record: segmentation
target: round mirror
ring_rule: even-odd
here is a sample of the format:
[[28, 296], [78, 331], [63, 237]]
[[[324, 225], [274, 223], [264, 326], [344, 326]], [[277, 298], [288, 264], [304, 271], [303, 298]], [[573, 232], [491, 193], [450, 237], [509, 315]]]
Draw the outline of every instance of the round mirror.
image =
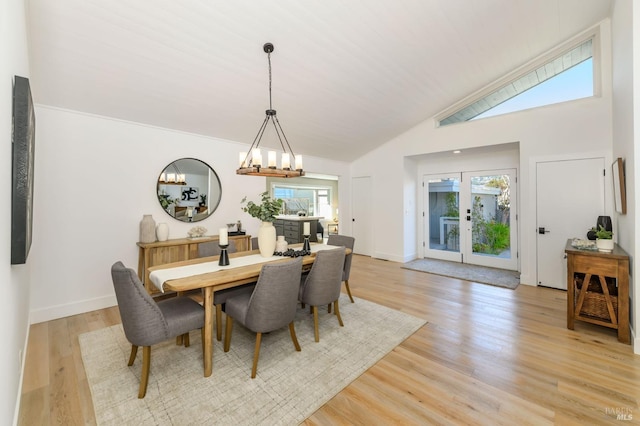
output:
[[207, 164], [202, 161], [192, 158], [183, 158], [170, 163], [160, 174], [158, 178], [157, 191], [158, 200], [165, 212], [177, 220], [185, 222], [195, 222], [205, 219], [217, 209], [221, 199], [221, 183], [215, 171]]

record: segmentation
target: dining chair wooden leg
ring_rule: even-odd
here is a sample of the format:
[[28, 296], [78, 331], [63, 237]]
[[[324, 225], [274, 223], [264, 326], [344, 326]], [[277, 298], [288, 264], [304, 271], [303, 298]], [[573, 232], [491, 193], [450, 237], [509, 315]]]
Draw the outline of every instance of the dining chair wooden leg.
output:
[[226, 326], [225, 334], [224, 347], [224, 352], [228, 352], [230, 347], [231, 335], [232, 331], [233, 321], [232, 317], [228, 316], [227, 315]]
[[130, 357], [128, 362], [128, 366], [132, 366], [134, 362], [137, 355], [138, 346], [134, 345], [132, 345], [132, 348], [130, 353]]
[[313, 314], [314, 324], [314, 328], [315, 342], [319, 342], [319, 332], [318, 315], [318, 311], [317, 306], [311, 306], [311, 309]]
[[185, 348], [190, 346], [190, 338], [189, 333], [185, 333], [184, 335], [183, 333], [183, 340]]
[[330, 302], [327, 306], [327, 311], [330, 315], [332, 309], [332, 305]]
[[218, 341], [222, 341], [222, 305], [220, 304], [216, 304], [215, 306], [216, 318], [216, 337]]
[[301, 351], [301, 348], [297, 339], [297, 337], [295, 331], [294, 322], [292, 321], [289, 325], [289, 329], [292, 341], [293, 341], [296, 351]]
[[143, 361], [139, 392], [138, 397], [140, 399], [144, 398], [146, 394], [148, 379], [150, 371], [150, 367], [151, 347], [149, 346], [143, 346]]
[[345, 287], [346, 289], [351, 302], [354, 303], [354, 300], [351, 293], [348, 280], [345, 280], [344, 283], [345, 283]]
[[201, 339], [202, 345], [201, 344], [203, 359], [204, 361], [204, 356], [205, 338], [205, 330], [203, 326], [201, 329]]
[[252, 369], [251, 378], [255, 378], [257, 370], [257, 366], [258, 362], [260, 349], [262, 333], [258, 332], [256, 334], [256, 338], [254, 354]]
[[180, 336], [176, 336], [176, 345], [178, 346], [182, 346], [183, 344], [183, 335], [178, 335]]
[[335, 302], [334, 300], [334, 307], [335, 315], [337, 316], [340, 326], [344, 326], [340, 315], [339, 308], [339, 304], [337, 299]]

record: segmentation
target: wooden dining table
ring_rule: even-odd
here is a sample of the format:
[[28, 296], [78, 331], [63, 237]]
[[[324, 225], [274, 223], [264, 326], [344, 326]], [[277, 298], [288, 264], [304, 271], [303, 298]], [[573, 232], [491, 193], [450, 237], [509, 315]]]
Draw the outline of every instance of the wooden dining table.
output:
[[[265, 262], [263, 258], [259, 263], [233, 267], [234, 259], [259, 254], [257, 250], [229, 254], [230, 265], [219, 271], [197, 274], [165, 281], [161, 290], [182, 293], [194, 290], [201, 289], [203, 293], [203, 305], [205, 312], [204, 337], [203, 345], [204, 359], [204, 377], [211, 376], [213, 368], [213, 344], [214, 308], [213, 301], [215, 292], [226, 289], [257, 281], [263, 265], [289, 261], [292, 258], [275, 256]], [[212, 256], [154, 266], [149, 268], [150, 275], [155, 271], [177, 268], [209, 262], [218, 262], [219, 256]], [[303, 256], [303, 271], [310, 269], [315, 259], [318, 250], [336, 248], [322, 244], [311, 244], [312, 255]], [[295, 249], [301, 248], [302, 244], [290, 246]], [[347, 255], [352, 252], [347, 248]]]

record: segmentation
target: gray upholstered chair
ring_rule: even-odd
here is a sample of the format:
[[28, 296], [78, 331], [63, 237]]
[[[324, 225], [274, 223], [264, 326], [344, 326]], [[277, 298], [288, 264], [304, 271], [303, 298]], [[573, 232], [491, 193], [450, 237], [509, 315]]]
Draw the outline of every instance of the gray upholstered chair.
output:
[[[216, 256], [220, 254], [221, 250], [219, 245], [217, 241], [211, 241], [207, 242], [198, 244], [198, 257], [203, 257]], [[235, 241], [229, 240], [229, 244], [227, 250], [229, 254], [237, 252]]]
[[[214, 304], [216, 311], [216, 338], [218, 341], [222, 341], [222, 307], [228, 298], [243, 294], [248, 292], [250, 294], [253, 290], [255, 283], [253, 283], [233, 288], [221, 290], [214, 293]], [[217, 241], [201, 243], [198, 246], [198, 257], [203, 257], [216, 256], [220, 254], [221, 250]], [[227, 249], [228, 253], [235, 253], [237, 250], [235, 242], [233, 240], [229, 240], [229, 245]]]
[[[333, 234], [328, 237], [327, 245], [338, 246], [343, 246], [349, 249], [353, 252], [355, 238], [348, 236]], [[351, 302], [354, 303], [354, 300], [351, 293], [349, 285], [349, 280], [351, 263], [352, 259], [352, 252], [351, 254], [346, 255], [342, 277], [342, 281], [344, 281], [347, 292]]]
[[151, 346], [181, 335], [185, 346], [189, 346], [189, 331], [199, 329], [204, 333], [204, 308], [192, 299], [185, 297], [177, 297], [161, 301], [157, 303], [147, 292], [135, 272], [118, 261], [111, 267], [111, 273], [123, 327], [127, 339], [132, 345], [128, 366], [133, 365], [139, 345], [143, 347], [143, 353], [142, 370], [138, 398], [145, 398], [150, 368]]
[[224, 351], [229, 352], [233, 323], [235, 320], [256, 334], [256, 338], [251, 378], [255, 378], [257, 370], [262, 334], [276, 330], [288, 325], [292, 341], [297, 352], [301, 350], [295, 333], [294, 320], [296, 312], [300, 278], [302, 267], [302, 257], [282, 263], [263, 265], [258, 281], [252, 293], [230, 298], [226, 301], [225, 310], [227, 317], [224, 346]]
[[299, 291], [299, 300], [303, 305], [310, 304], [314, 322], [314, 327], [315, 341], [319, 343], [318, 306], [325, 305], [333, 303], [335, 313], [341, 327], [343, 324], [339, 310], [338, 300], [340, 296], [340, 292], [346, 251], [344, 247], [319, 251], [316, 255], [316, 258], [310, 271], [306, 278], [302, 278]]

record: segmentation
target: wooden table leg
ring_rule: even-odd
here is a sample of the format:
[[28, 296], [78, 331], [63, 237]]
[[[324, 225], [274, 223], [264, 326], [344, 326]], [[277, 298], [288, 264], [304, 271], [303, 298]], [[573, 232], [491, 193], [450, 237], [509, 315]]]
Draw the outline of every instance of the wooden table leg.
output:
[[574, 293], [575, 289], [574, 276], [574, 268], [572, 256], [569, 256], [567, 262], [567, 328], [573, 330], [574, 328], [574, 311], [575, 307], [574, 302]]
[[630, 337], [629, 314], [629, 306], [628, 302], [629, 298], [629, 261], [618, 261], [618, 340], [621, 342], [627, 344], [631, 343]]
[[203, 343], [204, 347], [204, 377], [208, 377], [212, 375], [213, 359], [213, 319], [214, 315], [213, 311], [214, 307], [213, 302], [213, 287], [204, 287], [204, 298], [203, 305], [205, 309], [204, 341]]

